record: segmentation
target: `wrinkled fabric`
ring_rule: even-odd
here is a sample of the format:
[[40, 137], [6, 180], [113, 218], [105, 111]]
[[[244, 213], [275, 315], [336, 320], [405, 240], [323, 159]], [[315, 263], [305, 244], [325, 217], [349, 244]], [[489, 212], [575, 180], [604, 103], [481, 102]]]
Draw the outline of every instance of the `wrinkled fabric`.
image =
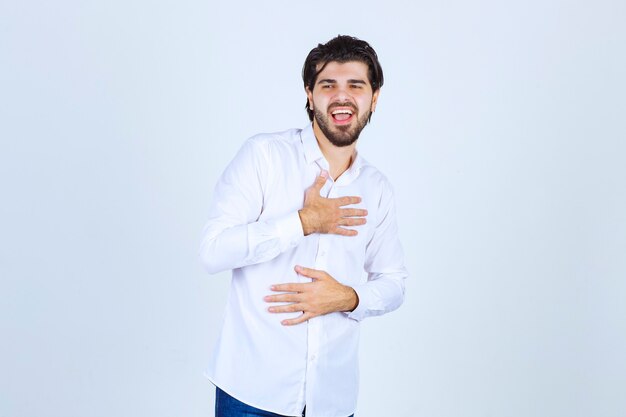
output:
[[[205, 374], [213, 383], [240, 401], [260, 409], [284, 415], [300, 415], [306, 405], [307, 417], [345, 417], [355, 413], [358, 390], [358, 346], [360, 321], [368, 317], [384, 314], [402, 305], [407, 274], [398, 237], [392, 187], [386, 177], [357, 153], [347, 171], [335, 180], [329, 178], [319, 194], [325, 197], [360, 196], [360, 203], [343, 207], [363, 208], [368, 210], [366, 225], [348, 227], [358, 231], [357, 237], [315, 233], [304, 237], [298, 212], [303, 206], [305, 193], [323, 169], [329, 172], [329, 166], [319, 147], [310, 124], [303, 129], [292, 129], [283, 132], [257, 135], [247, 140], [219, 179], [215, 188], [199, 253], [202, 263], [210, 274], [232, 269], [232, 278], [222, 328]], [[353, 287], [360, 300], [353, 312], [337, 312], [313, 318], [304, 323], [292, 326], [281, 326], [281, 320], [298, 317], [301, 313], [269, 313], [263, 297], [273, 293], [269, 287], [274, 284], [311, 281], [293, 271], [295, 265], [326, 271], [339, 282]]]

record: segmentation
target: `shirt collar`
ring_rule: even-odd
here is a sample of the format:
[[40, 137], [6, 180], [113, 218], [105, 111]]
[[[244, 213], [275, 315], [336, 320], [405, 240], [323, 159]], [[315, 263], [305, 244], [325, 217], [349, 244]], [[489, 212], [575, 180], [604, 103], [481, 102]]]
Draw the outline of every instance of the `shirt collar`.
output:
[[[312, 123], [308, 123], [301, 131], [301, 140], [303, 147], [306, 162], [310, 164], [316, 161], [321, 168], [328, 170], [328, 163], [322, 153], [314, 133]], [[346, 177], [346, 180], [350, 181], [357, 177], [362, 167], [368, 164], [359, 154], [358, 150], [355, 150], [355, 157], [348, 170], [341, 175], [340, 179]]]
[[314, 134], [312, 123], [309, 123], [301, 132], [301, 139], [304, 150], [305, 159], [309, 164], [324, 158], [316, 138]]

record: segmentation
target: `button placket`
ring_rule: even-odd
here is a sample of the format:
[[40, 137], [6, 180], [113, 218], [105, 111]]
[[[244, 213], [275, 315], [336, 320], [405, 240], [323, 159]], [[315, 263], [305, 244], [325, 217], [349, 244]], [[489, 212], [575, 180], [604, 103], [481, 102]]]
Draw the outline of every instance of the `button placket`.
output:
[[[325, 234], [321, 234], [319, 238], [318, 243], [316, 259], [316, 269], [324, 270], [328, 267], [326, 265], [327, 243], [326, 245], [327, 237]], [[326, 198], [330, 198], [331, 194], [333, 194], [335, 182], [329, 177], [324, 185], [320, 191], [320, 195]]]
[[[314, 380], [316, 376], [316, 362], [318, 358], [320, 333], [321, 317], [312, 318], [308, 323], [308, 345], [307, 349], [308, 353], [307, 380]], [[327, 271], [327, 263], [326, 259], [328, 234], [319, 234], [317, 244], [317, 254], [315, 258], [315, 269]], [[327, 198], [333, 193], [334, 183], [332, 179], [328, 178], [326, 182], [320, 191], [320, 196]]]

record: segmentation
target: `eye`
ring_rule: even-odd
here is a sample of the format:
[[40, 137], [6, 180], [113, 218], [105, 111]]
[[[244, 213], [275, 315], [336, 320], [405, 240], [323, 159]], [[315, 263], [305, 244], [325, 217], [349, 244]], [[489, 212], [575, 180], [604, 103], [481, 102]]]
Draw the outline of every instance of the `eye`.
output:
[[363, 87], [359, 84], [352, 84], [351, 87], [356, 89], [360, 89]]
[[322, 86], [323, 89], [327, 89], [332, 88], [332, 85], [330, 84], [326, 84]]

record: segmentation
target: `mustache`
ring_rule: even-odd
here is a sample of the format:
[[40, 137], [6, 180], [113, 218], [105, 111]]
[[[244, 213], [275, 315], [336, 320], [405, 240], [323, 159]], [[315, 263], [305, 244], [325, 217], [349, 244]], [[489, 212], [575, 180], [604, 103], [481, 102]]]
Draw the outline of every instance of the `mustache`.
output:
[[354, 113], [358, 113], [358, 109], [353, 103], [347, 102], [345, 103], [334, 103], [330, 105], [329, 104], [328, 111], [331, 112], [337, 108], [350, 108]]

